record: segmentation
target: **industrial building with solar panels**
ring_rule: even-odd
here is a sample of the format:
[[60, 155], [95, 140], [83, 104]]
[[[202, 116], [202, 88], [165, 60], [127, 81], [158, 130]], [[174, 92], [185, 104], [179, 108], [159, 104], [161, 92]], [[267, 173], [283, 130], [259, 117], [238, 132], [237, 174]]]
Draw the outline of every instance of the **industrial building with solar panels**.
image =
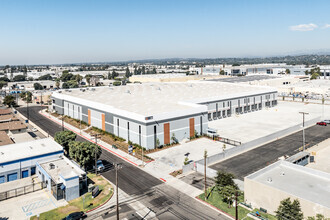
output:
[[164, 145], [169, 144], [174, 140], [180, 141], [190, 138], [196, 134], [206, 134], [208, 127], [208, 121], [213, 120], [217, 120], [237, 114], [241, 114], [259, 110], [277, 105], [277, 90], [267, 87], [258, 87], [247, 85], [241, 85], [219, 82], [207, 82], [202, 82], [129, 84], [125, 86], [119, 86], [73, 89], [54, 92], [52, 96], [53, 104], [52, 109], [59, 114], [64, 114], [76, 119], [81, 120], [93, 126], [123, 138], [134, 143], [138, 144], [147, 149], [153, 149], [159, 145]]

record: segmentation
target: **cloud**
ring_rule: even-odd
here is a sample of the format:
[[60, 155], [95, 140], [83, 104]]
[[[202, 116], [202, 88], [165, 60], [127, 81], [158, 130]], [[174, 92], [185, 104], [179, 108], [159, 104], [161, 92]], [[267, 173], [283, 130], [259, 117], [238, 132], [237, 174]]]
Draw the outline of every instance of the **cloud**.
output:
[[321, 28], [325, 29], [330, 28], [330, 24], [326, 24]]
[[290, 26], [290, 30], [293, 31], [311, 31], [319, 27], [315, 24], [311, 23], [309, 24], [303, 24], [292, 26]]

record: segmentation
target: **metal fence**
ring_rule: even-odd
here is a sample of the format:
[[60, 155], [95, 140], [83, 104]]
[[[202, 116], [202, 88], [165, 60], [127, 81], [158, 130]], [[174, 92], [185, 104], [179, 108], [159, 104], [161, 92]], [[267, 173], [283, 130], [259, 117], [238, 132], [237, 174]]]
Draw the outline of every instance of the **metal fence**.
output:
[[0, 192], [0, 201], [1, 201], [15, 197], [16, 197], [30, 193], [37, 191], [38, 191], [45, 188], [46, 187], [46, 183], [40, 182], [42, 183], [34, 183], [30, 185], [13, 189], [4, 192]]
[[237, 141], [227, 138], [222, 137], [218, 136], [220, 137], [215, 137], [215, 140], [228, 144], [235, 146], [237, 146], [241, 145], [241, 142]]

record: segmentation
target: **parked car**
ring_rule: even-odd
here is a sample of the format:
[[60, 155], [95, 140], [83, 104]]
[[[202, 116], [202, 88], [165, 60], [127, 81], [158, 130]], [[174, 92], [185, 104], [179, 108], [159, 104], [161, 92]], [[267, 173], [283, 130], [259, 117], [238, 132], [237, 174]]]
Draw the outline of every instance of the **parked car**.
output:
[[322, 121], [323, 122], [318, 122], [315, 124], [322, 126], [327, 126], [327, 123]]
[[327, 123], [325, 124], [330, 124], [330, 120], [324, 120], [323, 122]]
[[74, 220], [83, 219], [87, 217], [87, 216], [84, 212], [80, 211], [82, 212], [75, 212], [70, 214], [64, 218], [62, 219], [65, 220]]
[[38, 130], [37, 129], [33, 127], [31, 130], [33, 132], [37, 132]]
[[[102, 160], [98, 160], [96, 164], [97, 166], [97, 170], [99, 171], [103, 171], [105, 168], [103, 164]], [[95, 170], [95, 165], [93, 167]]]

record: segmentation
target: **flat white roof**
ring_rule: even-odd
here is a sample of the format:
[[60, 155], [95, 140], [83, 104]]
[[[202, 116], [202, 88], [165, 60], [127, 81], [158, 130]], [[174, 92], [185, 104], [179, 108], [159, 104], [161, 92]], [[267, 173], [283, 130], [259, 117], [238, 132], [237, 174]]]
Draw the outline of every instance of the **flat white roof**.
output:
[[[77, 166], [72, 163], [68, 158], [64, 157], [61, 158], [43, 163], [40, 164], [43, 168], [52, 178], [56, 183], [60, 183], [62, 182], [60, 178], [61, 175], [64, 179], [68, 179], [74, 177], [79, 177], [86, 174], [86, 173]], [[52, 169], [51, 167], [50, 165], [52, 165]]]
[[[268, 87], [261, 87], [229, 83], [217, 82], [201, 82], [159, 83], [129, 84], [125, 86], [109, 87], [97, 87], [84, 92], [79, 89], [73, 89], [71, 91], [62, 91], [62, 93], [56, 92], [52, 95], [56, 98], [62, 99], [101, 109], [101, 105], [109, 111], [114, 108], [139, 115], [145, 117], [165, 114], [183, 111], [187, 114], [191, 113], [207, 111], [207, 107], [203, 105], [195, 105], [198, 103], [202, 103], [216, 101], [224, 99], [231, 99], [236, 97], [247, 96], [270, 92], [276, 92], [276, 90]], [[174, 116], [180, 116], [177, 114], [170, 114]]]
[[14, 144], [0, 146], [0, 164], [17, 160], [33, 157], [50, 153], [57, 152], [63, 150], [63, 147], [56, 142], [50, 138], [44, 138], [46, 139], [42, 139]]
[[326, 207], [330, 207], [330, 174], [327, 173], [291, 163], [286, 161], [279, 161], [246, 177], [246, 178], [280, 190], [294, 196], [322, 205]]

